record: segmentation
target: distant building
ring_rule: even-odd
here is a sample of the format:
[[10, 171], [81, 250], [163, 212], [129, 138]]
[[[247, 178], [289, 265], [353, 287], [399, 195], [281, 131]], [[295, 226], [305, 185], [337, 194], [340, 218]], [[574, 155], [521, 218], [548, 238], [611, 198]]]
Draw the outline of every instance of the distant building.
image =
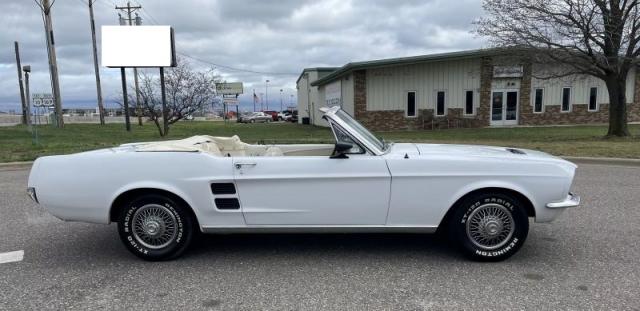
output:
[[311, 116], [312, 120], [316, 121], [311, 123], [320, 125], [322, 122], [320, 113], [318, 112], [318, 108], [326, 106], [324, 96], [322, 98], [317, 86], [313, 86], [310, 84], [332, 73], [339, 69], [338, 67], [319, 67], [317, 68], [305, 68], [297, 80], [297, 97], [298, 103], [297, 107], [299, 115], [299, 123], [303, 122], [302, 118]]
[[[318, 107], [339, 105], [369, 128], [380, 131], [458, 127], [581, 124], [608, 123], [608, 93], [604, 81], [590, 76], [575, 75], [561, 78], [539, 79], [548, 68], [518, 61], [503, 50], [487, 49], [350, 63], [338, 68], [306, 68], [297, 80], [299, 120], [309, 117], [311, 124], [324, 125]], [[640, 72], [633, 68], [627, 79], [626, 97], [628, 102], [629, 121], [640, 121], [640, 80], [637, 76]]]

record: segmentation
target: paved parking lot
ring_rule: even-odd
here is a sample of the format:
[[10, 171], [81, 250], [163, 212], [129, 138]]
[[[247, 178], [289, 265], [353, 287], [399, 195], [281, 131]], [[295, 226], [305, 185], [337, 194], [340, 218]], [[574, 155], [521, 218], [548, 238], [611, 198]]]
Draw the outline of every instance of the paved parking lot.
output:
[[584, 206], [567, 211], [553, 224], [532, 224], [528, 240], [519, 253], [506, 262], [486, 264], [470, 262], [461, 257], [444, 241], [432, 236], [410, 235], [243, 235], [207, 236], [179, 260], [160, 263], [143, 262], [126, 251], [119, 241], [115, 226], [65, 223], [50, 216], [29, 201], [24, 192], [28, 171], [23, 169], [0, 169], [0, 253], [24, 250], [23, 261], [0, 264], [0, 310], [50, 309], [189, 309], [240, 310], [273, 309], [281, 310], [320, 309], [539, 309], [638, 309], [640, 305], [640, 202], [640, 167], [582, 165], [578, 172], [574, 191], [582, 195]]

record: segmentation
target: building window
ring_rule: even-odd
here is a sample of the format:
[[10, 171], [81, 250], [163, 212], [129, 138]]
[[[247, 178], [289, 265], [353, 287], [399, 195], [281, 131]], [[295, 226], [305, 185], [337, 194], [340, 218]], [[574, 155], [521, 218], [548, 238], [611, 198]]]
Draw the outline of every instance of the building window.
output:
[[591, 88], [590, 89], [589, 97], [588, 110], [591, 111], [596, 111], [598, 110], [597, 99], [597, 95], [598, 91], [597, 87], [593, 87]]
[[436, 96], [436, 114], [437, 116], [441, 116], [445, 115], [445, 92], [443, 91], [437, 91]]
[[409, 91], [411, 92], [407, 92], [407, 97], [406, 116], [409, 117], [416, 117], [416, 92], [414, 91]]
[[534, 111], [535, 113], [539, 113], [543, 112], [543, 101], [544, 89], [540, 88], [536, 88], [538, 89], [535, 89], [534, 107]]
[[564, 87], [562, 91], [562, 97], [561, 110], [562, 112], [566, 112], [570, 111], [571, 105], [570, 106], [571, 94], [571, 88], [567, 87]]
[[465, 114], [470, 115], [472, 115], [474, 112], [474, 100], [473, 102], [474, 96], [473, 91], [466, 91], [465, 94], [466, 94], [465, 99]]

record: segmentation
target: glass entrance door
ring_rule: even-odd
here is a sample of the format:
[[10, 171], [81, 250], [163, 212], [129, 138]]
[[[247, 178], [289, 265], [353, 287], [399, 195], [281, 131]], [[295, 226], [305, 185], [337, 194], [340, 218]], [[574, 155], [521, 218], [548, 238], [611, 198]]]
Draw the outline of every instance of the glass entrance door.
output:
[[492, 92], [491, 107], [490, 125], [494, 126], [517, 125], [518, 121], [518, 91], [510, 91], [495, 90]]

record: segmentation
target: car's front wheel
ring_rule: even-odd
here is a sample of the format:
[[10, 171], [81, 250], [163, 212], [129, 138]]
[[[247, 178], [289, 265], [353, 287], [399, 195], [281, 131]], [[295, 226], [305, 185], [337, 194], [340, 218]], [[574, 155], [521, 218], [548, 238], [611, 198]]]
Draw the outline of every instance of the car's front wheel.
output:
[[524, 205], [517, 197], [503, 193], [482, 193], [470, 196], [462, 201], [457, 207], [448, 225], [450, 236], [458, 243], [464, 254], [472, 259], [480, 261], [501, 261], [515, 254], [524, 243], [528, 234], [529, 222]]
[[196, 224], [195, 220], [187, 207], [166, 196], [155, 194], [149, 194], [137, 197], [125, 204], [121, 209], [118, 220], [118, 230], [122, 241], [129, 251], [143, 259], [151, 261], [169, 260], [179, 256], [186, 250], [192, 239], [195, 232]]

